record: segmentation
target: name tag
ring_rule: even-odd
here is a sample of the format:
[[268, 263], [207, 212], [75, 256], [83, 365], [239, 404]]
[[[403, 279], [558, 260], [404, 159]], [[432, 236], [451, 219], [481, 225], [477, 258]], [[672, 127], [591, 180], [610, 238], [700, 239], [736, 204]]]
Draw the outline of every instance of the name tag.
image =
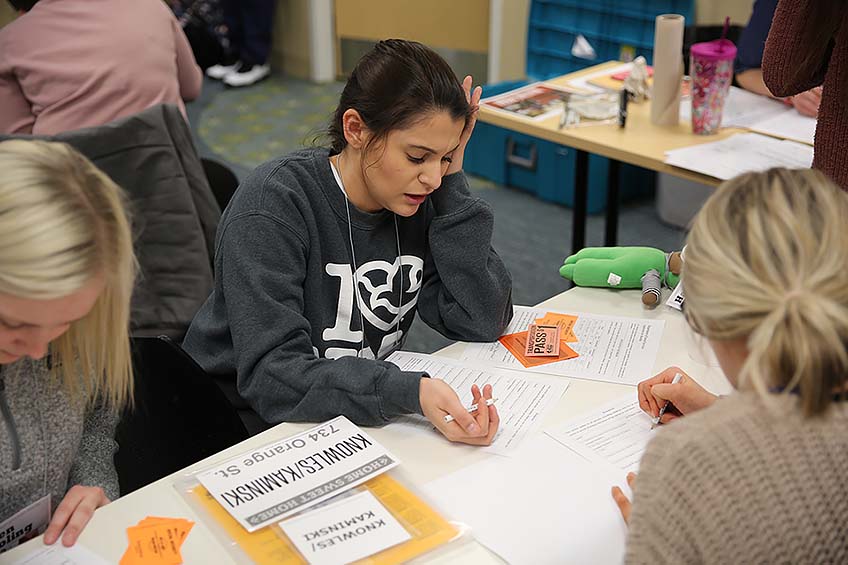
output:
[[50, 521], [51, 509], [51, 495], [47, 495], [17, 513], [0, 524], [0, 552], [4, 552], [40, 535], [45, 531]]

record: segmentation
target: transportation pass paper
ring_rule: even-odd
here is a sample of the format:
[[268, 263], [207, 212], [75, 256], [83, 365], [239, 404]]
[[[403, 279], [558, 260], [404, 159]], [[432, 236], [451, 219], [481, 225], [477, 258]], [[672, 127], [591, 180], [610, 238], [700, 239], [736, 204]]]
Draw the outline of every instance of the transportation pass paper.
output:
[[279, 525], [310, 565], [332, 565], [340, 563], [349, 563], [409, 540], [411, 536], [383, 505], [367, 490], [332, 504], [283, 521]]
[[526, 368], [535, 367], [578, 357], [578, 355], [573, 349], [569, 347], [567, 341], [561, 336], [559, 350], [557, 356], [543, 357], [532, 357], [526, 355], [526, 346], [529, 335], [529, 331], [525, 331], [504, 335], [499, 338], [499, 342]]
[[156, 563], [160, 565], [177, 565], [183, 562], [181, 551], [182, 544], [195, 523], [187, 519], [148, 516], [142, 520], [135, 526], [127, 528], [128, 547], [120, 561], [119, 565], [139, 565], [151, 563]]
[[251, 532], [309, 507], [378, 475], [398, 465], [399, 461], [382, 446], [342, 415], [332, 420], [303, 432], [244, 454], [198, 474], [197, 479], [227, 511], [246, 529]]

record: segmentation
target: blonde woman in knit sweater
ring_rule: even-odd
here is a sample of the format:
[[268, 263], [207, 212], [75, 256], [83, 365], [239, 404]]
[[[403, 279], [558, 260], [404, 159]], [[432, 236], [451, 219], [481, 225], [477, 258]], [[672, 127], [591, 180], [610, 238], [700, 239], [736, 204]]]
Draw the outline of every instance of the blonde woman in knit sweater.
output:
[[612, 493], [629, 525], [627, 563], [848, 563], [848, 492], [843, 485], [848, 461], [848, 279], [845, 274], [848, 263], [848, 196], [818, 171], [773, 170], [759, 174], [747, 174], [727, 182], [713, 195], [696, 218], [687, 242], [685, 271], [686, 313], [691, 328], [709, 341], [726, 376], [739, 392], [718, 401], [687, 376], [678, 384], [669, 384], [678, 368], [672, 368], [638, 387], [642, 408], [655, 416], [663, 400], [671, 399], [681, 418], [662, 428], [643, 456], [638, 478], [630, 477], [635, 496], [632, 507], [617, 487]]
[[[22, 510], [52, 499], [53, 514], [43, 540], [51, 544], [61, 537], [63, 545], [72, 546], [95, 510], [118, 495], [118, 482], [112, 458], [116, 447], [113, 437], [119, 409], [130, 399], [132, 380], [128, 335], [129, 304], [135, 269], [131, 235], [120, 188], [81, 155], [65, 144], [15, 140], [0, 143], [0, 523]], [[0, 533], [1, 551], [40, 531], [49, 512], [45, 510], [35, 519], [17, 523], [13, 530]]]

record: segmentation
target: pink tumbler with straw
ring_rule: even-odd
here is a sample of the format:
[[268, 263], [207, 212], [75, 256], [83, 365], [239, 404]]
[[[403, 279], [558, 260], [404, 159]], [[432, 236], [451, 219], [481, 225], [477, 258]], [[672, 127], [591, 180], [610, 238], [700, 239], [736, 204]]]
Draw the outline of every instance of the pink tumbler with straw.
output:
[[721, 39], [692, 45], [690, 55], [690, 73], [692, 81], [691, 95], [692, 105], [692, 125], [693, 133], [703, 135], [715, 134], [721, 126], [723, 108], [733, 77], [734, 62], [737, 52], [736, 46], [730, 40]]

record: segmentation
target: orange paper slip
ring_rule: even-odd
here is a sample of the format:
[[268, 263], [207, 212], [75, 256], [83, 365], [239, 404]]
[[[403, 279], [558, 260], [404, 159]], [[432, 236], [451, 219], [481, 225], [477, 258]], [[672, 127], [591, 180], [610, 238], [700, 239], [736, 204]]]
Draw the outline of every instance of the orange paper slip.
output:
[[573, 331], [574, 326], [578, 320], [578, 316], [547, 312], [544, 317], [536, 319], [534, 323], [541, 325], [556, 325], [560, 326], [560, 330], [561, 340], [569, 343], [579, 341]]
[[566, 340], [561, 338], [560, 345], [559, 356], [555, 357], [528, 357], [525, 354], [528, 331], [505, 335], [499, 338], [500, 343], [526, 368], [534, 367], [570, 359], [578, 357], [578, 354], [568, 346]]
[[129, 543], [128, 547], [120, 561], [120, 565], [137, 565], [146, 564], [169, 565], [178, 565], [183, 562], [180, 550], [182, 544], [193, 525], [190, 520], [155, 517], [147, 517], [134, 526], [127, 528]]

